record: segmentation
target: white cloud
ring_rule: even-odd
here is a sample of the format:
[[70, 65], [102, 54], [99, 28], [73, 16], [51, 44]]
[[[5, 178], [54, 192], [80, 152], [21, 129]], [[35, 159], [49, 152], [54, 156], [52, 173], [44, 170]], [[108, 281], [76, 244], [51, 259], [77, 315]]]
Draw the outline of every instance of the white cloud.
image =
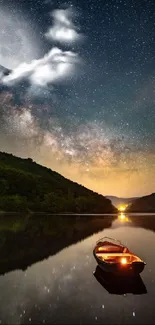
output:
[[78, 33], [76, 27], [73, 23], [72, 21], [73, 15], [73, 10], [69, 9], [63, 9], [59, 10], [54, 10], [51, 15], [52, 15], [54, 22], [53, 26], [51, 27], [45, 35], [48, 39], [64, 43], [70, 43], [74, 42], [78, 40], [82, 37], [82, 35]]
[[[45, 54], [43, 58], [33, 60], [29, 63], [24, 62], [20, 64], [7, 75], [4, 75], [3, 71], [0, 71], [0, 82], [8, 86], [11, 86], [23, 80], [28, 80], [30, 84], [30, 87], [35, 86], [45, 87], [49, 84], [51, 84], [67, 78], [69, 76], [76, 72], [76, 68], [80, 61], [78, 54], [72, 51], [65, 51], [57, 47], [53, 47], [49, 52]], [[77, 40], [80, 36], [77, 31], [72, 21], [73, 14], [73, 10], [69, 9], [64, 10], [54, 10], [52, 14], [54, 18], [54, 25], [50, 28], [48, 32], [45, 36], [49, 38], [65, 42], [71, 42]]]
[[71, 51], [64, 51], [58, 48], [54, 47], [42, 58], [37, 60], [33, 60], [30, 64], [26, 63], [22, 63], [7, 76], [4, 76], [2, 79], [3, 83], [7, 85], [11, 85], [18, 82], [23, 79], [28, 79], [32, 85], [45, 86], [48, 84], [56, 82], [71, 75], [75, 70], [76, 66], [80, 61], [80, 60], [77, 54]]

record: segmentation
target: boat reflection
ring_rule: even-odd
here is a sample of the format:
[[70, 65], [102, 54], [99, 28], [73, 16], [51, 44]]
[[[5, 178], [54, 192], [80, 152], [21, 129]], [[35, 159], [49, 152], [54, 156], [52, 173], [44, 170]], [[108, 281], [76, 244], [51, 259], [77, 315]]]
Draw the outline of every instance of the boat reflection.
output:
[[125, 277], [111, 274], [107, 272], [104, 272], [98, 265], [94, 273], [95, 279], [111, 294], [121, 295], [129, 293], [136, 295], [145, 294], [147, 293], [147, 290], [144, 283], [141, 278], [140, 275], [136, 276], [131, 276]]

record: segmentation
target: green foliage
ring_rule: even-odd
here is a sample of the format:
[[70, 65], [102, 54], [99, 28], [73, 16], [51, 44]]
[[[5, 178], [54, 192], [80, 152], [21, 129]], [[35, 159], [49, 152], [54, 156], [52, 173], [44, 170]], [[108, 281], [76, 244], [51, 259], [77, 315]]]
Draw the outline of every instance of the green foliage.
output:
[[82, 186], [67, 179], [53, 171], [37, 164], [31, 159], [23, 159], [15, 157], [13, 155], [0, 152], [0, 210], [9, 211], [25, 211], [29, 210], [37, 212], [62, 213], [88, 213], [92, 212], [95, 213], [114, 212], [115, 208], [112, 206], [111, 201], [98, 194], [91, 191]]
[[4, 196], [0, 197], [0, 209], [4, 211], [12, 211], [19, 212], [26, 211], [28, 208], [27, 201], [25, 197], [22, 197], [18, 195], [11, 196], [11, 195], [9, 196]]
[[6, 194], [8, 189], [8, 185], [7, 181], [3, 178], [0, 178], [0, 196], [3, 195], [5, 195]]

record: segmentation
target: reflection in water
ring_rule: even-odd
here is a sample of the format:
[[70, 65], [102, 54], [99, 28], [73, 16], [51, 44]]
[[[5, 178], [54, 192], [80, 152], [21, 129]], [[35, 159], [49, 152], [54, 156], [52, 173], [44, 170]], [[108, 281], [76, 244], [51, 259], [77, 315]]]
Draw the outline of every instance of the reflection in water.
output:
[[141, 275], [135, 276], [120, 276], [111, 274], [107, 272], [104, 272], [98, 265], [94, 274], [94, 275], [98, 282], [111, 294], [123, 295], [124, 294], [131, 293], [135, 295], [146, 294], [147, 292], [146, 288], [140, 276]]
[[122, 213], [118, 216], [119, 220], [120, 220], [124, 221], [126, 217], [124, 213]]
[[129, 227], [142, 227], [147, 229], [151, 229], [155, 231], [155, 224], [153, 216], [146, 216], [142, 218], [135, 216], [129, 216], [125, 213], [121, 213], [116, 216], [89, 216], [91, 215], [83, 216], [53, 216], [47, 215], [37, 216], [32, 216], [0, 215], [0, 274], [4, 274], [12, 270], [20, 269], [25, 270], [29, 266], [35, 263], [58, 253], [58, 252], [71, 245], [77, 243], [86, 238], [105, 229], [110, 229], [110, 236], [112, 228]]
[[56, 254], [63, 249], [84, 239], [93, 234], [111, 226], [113, 220], [113, 216], [104, 217], [78, 216], [52, 216], [48, 215], [40, 216], [8, 216], [0, 216], [0, 275], [17, 269], [26, 270], [28, 266]]
[[112, 227], [112, 228], [125, 226], [126, 227], [138, 227], [146, 229], [150, 229], [150, 230], [155, 232], [155, 214], [129, 214], [122, 212], [120, 213], [119, 213], [117, 217], [113, 218]]
[[117, 217], [113, 220], [112, 225], [113, 228], [117, 227], [128, 226], [132, 226], [132, 221], [131, 217], [129, 217], [126, 213], [122, 212], [120, 213], [119, 213]]
[[120, 213], [118, 216], [118, 220], [123, 222], [127, 222], [125, 223], [130, 222], [131, 222], [131, 221], [128, 216], [124, 213]]
[[[154, 304], [155, 290], [155, 261], [154, 257], [155, 229], [155, 216], [146, 216], [129, 215], [132, 222], [121, 222], [118, 216], [89, 216], [85, 217], [67, 216], [61, 216], [0, 217], [0, 273], [8, 273], [0, 277], [0, 320], [1, 324], [67, 324], [141, 324], [154, 324], [155, 314]], [[114, 283], [114, 279], [109, 280], [102, 275], [103, 287], [94, 277], [93, 272], [96, 268], [96, 263], [92, 252], [97, 240], [106, 236], [113, 237], [124, 243], [147, 263], [144, 271], [134, 285], [130, 278], [122, 287], [122, 280]], [[141, 294], [146, 292], [145, 285], [149, 294]], [[129, 292], [134, 294], [124, 295]], [[116, 294], [109, 294], [110, 291]], [[12, 272], [8, 270], [17, 270]]]

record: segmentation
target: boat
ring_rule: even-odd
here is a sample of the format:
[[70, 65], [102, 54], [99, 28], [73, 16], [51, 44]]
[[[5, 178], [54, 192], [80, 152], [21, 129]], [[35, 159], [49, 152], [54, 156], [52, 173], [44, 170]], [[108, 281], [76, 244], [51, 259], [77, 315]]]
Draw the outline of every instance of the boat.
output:
[[110, 272], [116, 274], [127, 275], [130, 273], [134, 275], [141, 273], [143, 271], [146, 264], [144, 261], [133, 253], [124, 245], [119, 241], [115, 239], [109, 237], [105, 237], [97, 241], [97, 242], [93, 251], [93, 254], [98, 264], [101, 268], [102, 270], [106, 272]]

